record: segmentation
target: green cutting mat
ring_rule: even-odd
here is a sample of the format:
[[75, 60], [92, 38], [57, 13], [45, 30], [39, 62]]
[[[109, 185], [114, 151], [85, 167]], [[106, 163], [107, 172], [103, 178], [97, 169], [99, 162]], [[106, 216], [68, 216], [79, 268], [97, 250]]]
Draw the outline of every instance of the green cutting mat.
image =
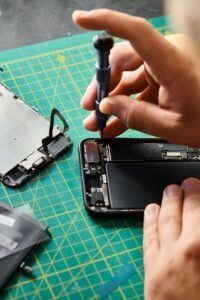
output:
[[[103, 219], [93, 219], [87, 215], [83, 205], [77, 150], [78, 145], [81, 140], [90, 136], [96, 137], [97, 134], [87, 132], [82, 126], [82, 121], [87, 114], [79, 105], [81, 97], [94, 74], [96, 55], [91, 42], [95, 33], [86, 33], [81, 35], [74, 36], [0, 53], [0, 64], [4, 69], [1, 78], [2, 82], [32, 106], [36, 107], [42, 115], [48, 118], [52, 107], [57, 107], [65, 117], [70, 127], [69, 134], [74, 143], [73, 150], [63, 156], [22, 187], [17, 189], [10, 189], [0, 184], [0, 200], [15, 207], [28, 203], [34, 211], [36, 217], [41, 221], [48, 224], [53, 238], [48, 244], [41, 245], [34, 255], [32, 261], [34, 268], [35, 279], [30, 279], [21, 273], [15, 274], [2, 295], [7, 299], [105, 299], [108, 295], [108, 299], [143, 299], [142, 228], [141, 222], [135, 218]], [[164, 17], [151, 20], [154, 26], [164, 33], [169, 32]], [[128, 132], [125, 136], [145, 136], [137, 132]]]

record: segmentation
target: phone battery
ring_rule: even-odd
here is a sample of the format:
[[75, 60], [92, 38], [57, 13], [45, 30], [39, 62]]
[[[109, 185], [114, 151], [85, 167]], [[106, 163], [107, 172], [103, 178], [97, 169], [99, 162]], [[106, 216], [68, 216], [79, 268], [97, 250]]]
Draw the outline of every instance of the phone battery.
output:
[[189, 177], [195, 177], [200, 178], [200, 164], [193, 162], [152, 162], [124, 162], [120, 163], [109, 163], [106, 165], [106, 169], [108, 181], [108, 187], [110, 198], [110, 204], [113, 209], [142, 209], [150, 203], [161, 203], [162, 195], [164, 188], [168, 185], [173, 183], [180, 185], [183, 180]]

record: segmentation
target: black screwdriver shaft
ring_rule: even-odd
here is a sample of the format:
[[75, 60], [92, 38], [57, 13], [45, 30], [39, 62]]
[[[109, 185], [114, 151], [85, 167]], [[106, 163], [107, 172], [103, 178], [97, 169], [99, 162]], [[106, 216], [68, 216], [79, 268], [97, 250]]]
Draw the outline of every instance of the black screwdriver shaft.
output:
[[109, 62], [109, 58], [110, 50], [113, 46], [114, 42], [112, 37], [109, 35], [105, 33], [99, 35], [94, 38], [94, 46], [97, 50], [98, 59], [96, 65], [96, 69], [97, 91], [97, 95], [95, 108], [96, 112], [96, 115], [99, 127], [101, 134], [101, 138], [103, 138], [103, 132], [107, 122], [108, 116], [104, 114], [100, 111], [99, 106], [101, 102], [104, 98], [108, 96], [109, 89], [110, 73], [111, 70]]

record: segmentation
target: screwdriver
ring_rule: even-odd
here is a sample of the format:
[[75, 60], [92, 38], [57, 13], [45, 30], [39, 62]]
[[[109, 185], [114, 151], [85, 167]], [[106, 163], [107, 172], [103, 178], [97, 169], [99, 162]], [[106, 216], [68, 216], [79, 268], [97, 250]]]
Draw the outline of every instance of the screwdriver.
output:
[[94, 37], [93, 44], [97, 51], [96, 75], [97, 85], [97, 94], [95, 106], [96, 116], [100, 131], [101, 137], [102, 139], [103, 137], [103, 133], [106, 126], [106, 124], [108, 117], [107, 115], [102, 113], [99, 109], [100, 102], [106, 97], [108, 96], [108, 92], [110, 77], [110, 72], [111, 68], [109, 62], [109, 57], [110, 51], [114, 44], [114, 40], [113, 37], [106, 33], [101, 34]]

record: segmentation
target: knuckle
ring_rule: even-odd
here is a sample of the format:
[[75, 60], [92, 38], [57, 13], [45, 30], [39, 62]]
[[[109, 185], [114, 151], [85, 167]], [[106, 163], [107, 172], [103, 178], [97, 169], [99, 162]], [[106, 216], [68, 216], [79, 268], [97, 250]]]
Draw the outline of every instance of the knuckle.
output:
[[161, 278], [158, 276], [151, 275], [151, 276], [147, 277], [149, 278], [144, 281], [146, 281], [145, 284], [146, 294], [149, 295], [153, 296], [156, 295], [159, 290], [160, 285], [161, 287], [162, 281], [161, 283]]
[[184, 242], [183, 249], [183, 254], [186, 259], [196, 259], [196, 257], [199, 261], [200, 255], [200, 241], [197, 237], [197, 239], [191, 239]]
[[141, 101], [136, 99], [132, 99], [133, 102], [132, 105], [127, 113], [126, 120], [126, 124], [128, 128], [133, 128], [131, 129], [139, 130], [143, 131], [144, 126], [144, 122], [146, 121], [144, 117], [146, 114], [146, 106], [145, 101]]
[[150, 226], [146, 226], [145, 230], [144, 228], [143, 243], [143, 247], [144, 253], [147, 253], [149, 248], [150, 250], [155, 244], [157, 240], [157, 237], [156, 224], [151, 224]]
[[[151, 296], [156, 295], [157, 295], [162, 285], [163, 287], [163, 291], [168, 287], [164, 286], [163, 286], [163, 282], [168, 278], [176, 278], [178, 273], [178, 270], [176, 262], [173, 258], [174, 257], [167, 255], [170, 257], [166, 258], [166, 254], [163, 261], [163, 258], [152, 272], [150, 272], [146, 273], [145, 278], [145, 286], [148, 291], [148, 292]], [[151, 298], [154, 299], [156, 298]]]
[[100, 9], [95, 9], [94, 11], [94, 15], [96, 18], [96, 13], [99, 13], [101, 16], [102, 17], [106, 20], [107, 20], [108, 23], [112, 23], [113, 17], [113, 12], [110, 10], [106, 8], [102, 8]]
[[150, 26], [148, 22], [147, 22], [145, 18], [139, 17], [137, 17], [137, 22], [139, 27], [140, 26], [142, 29], [144, 27], [145, 28]]
[[163, 284], [164, 281], [165, 283], [166, 277], [164, 277], [164, 273], [163, 275], [158, 269], [156, 273], [154, 270], [153, 274], [148, 274], [148, 276], [145, 276], [145, 299], [152, 299], [150, 300], [159, 299], [157, 298], [161, 299], [159, 293], [161, 290], [161, 286], [162, 288], [162, 294], [163, 294], [165, 287]]
[[154, 235], [157, 225], [156, 227], [156, 222], [153, 220], [147, 220], [145, 219], [144, 223], [144, 227], [143, 229], [144, 233], [144, 237], [148, 237]]
[[[166, 278], [168, 279], [171, 277], [165, 277], [167, 276], [161, 273], [159, 271], [156, 276], [152, 276], [147, 280], [145, 282], [145, 299], [155, 300], [156, 299], [171, 299], [169, 293], [169, 286], [167, 281], [166, 283]], [[174, 281], [175, 283], [175, 279], [174, 277]], [[166, 284], [163, 284], [164, 283]]]
[[144, 253], [147, 253], [148, 249], [150, 248], [154, 241], [154, 238], [151, 236], [144, 238], [143, 241], [143, 249]]
[[120, 82], [120, 86], [121, 90], [126, 90], [127, 85], [125, 81], [124, 80]]
[[181, 224], [182, 220], [181, 221], [181, 217], [179, 217], [173, 213], [166, 213], [162, 215], [161, 216], [159, 220], [159, 224], [160, 226], [164, 225], [164, 226], [168, 224], [173, 222], [174, 223], [178, 225]]
[[125, 124], [127, 128], [137, 129], [136, 126], [135, 113], [132, 105], [132, 109], [131, 107], [129, 110], [127, 110], [125, 121]]

